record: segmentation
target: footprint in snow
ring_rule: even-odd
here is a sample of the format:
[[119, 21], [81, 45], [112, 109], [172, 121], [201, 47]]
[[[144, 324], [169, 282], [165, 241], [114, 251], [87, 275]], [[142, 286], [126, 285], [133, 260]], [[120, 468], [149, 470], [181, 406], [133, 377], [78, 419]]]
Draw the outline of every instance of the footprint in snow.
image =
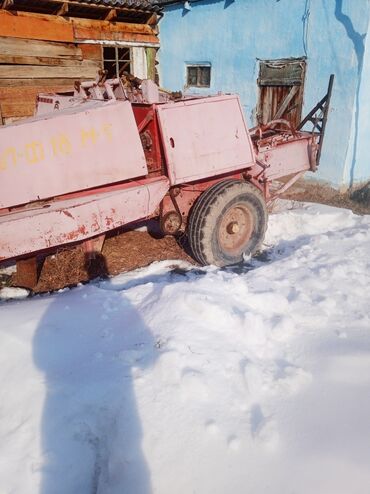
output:
[[205, 423], [205, 428], [208, 433], [212, 435], [217, 435], [220, 431], [219, 427], [213, 419], [209, 420]]
[[265, 416], [259, 403], [255, 403], [252, 407], [250, 411], [250, 419], [251, 435], [254, 440], [257, 441], [270, 450], [274, 450], [277, 446], [279, 442], [279, 434], [277, 430], [277, 426], [275, 420], [271, 417]]
[[263, 397], [281, 394], [290, 395], [297, 393], [313, 380], [311, 373], [284, 360], [278, 359], [269, 363], [269, 365], [256, 363], [245, 358], [240, 361], [240, 371], [245, 385], [248, 403], [255, 401], [260, 401]]

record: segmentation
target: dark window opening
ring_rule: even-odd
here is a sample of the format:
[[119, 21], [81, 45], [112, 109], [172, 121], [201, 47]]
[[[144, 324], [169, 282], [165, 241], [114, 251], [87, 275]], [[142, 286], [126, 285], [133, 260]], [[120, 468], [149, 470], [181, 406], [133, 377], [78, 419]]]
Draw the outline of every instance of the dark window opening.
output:
[[196, 87], [210, 87], [211, 75], [211, 67], [208, 65], [187, 65], [187, 86]]
[[104, 69], [108, 71], [107, 76], [109, 78], [113, 78], [118, 77], [125, 71], [131, 73], [131, 55], [130, 48], [113, 46], [103, 46], [103, 63]]
[[269, 60], [260, 61], [259, 76], [257, 83], [259, 87], [259, 99], [257, 109], [257, 121], [261, 124], [265, 124], [272, 120], [279, 119], [289, 120], [295, 128], [300, 124], [303, 103], [304, 85], [306, 66], [306, 62], [305, 58], [291, 59]]

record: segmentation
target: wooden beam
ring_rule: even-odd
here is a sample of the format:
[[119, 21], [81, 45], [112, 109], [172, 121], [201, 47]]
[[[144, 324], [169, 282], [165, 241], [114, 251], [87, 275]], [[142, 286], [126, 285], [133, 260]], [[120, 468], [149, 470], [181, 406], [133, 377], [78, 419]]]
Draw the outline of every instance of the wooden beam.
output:
[[117, 10], [114, 8], [112, 8], [108, 13], [105, 18], [104, 20], [107, 21], [112, 21], [116, 20], [117, 16]]
[[56, 41], [74, 42], [73, 26], [71, 22], [61, 17], [49, 16], [38, 14], [34, 14], [19, 12], [15, 15], [5, 10], [0, 10], [0, 36], [16, 38], [45, 40]]
[[15, 278], [17, 286], [20, 286], [32, 289], [37, 285], [38, 277], [38, 268], [37, 257], [33, 255], [33, 257], [22, 260], [16, 261], [16, 271]]
[[145, 42], [159, 44], [159, 39], [155, 34], [155, 30], [150, 26], [146, 24], [125, 23], [121, 22], [113, 23], [106, 21], [102, 21], [82, 19], [73, 18], [71, 21], [73, 25], [73, 30], [76, 43], [80, 40], [103, 40], [118, 41]]
[[288, 108], [289, 105], [291, 101], [298, 91], [299, 90], [299, 86], [292, 86], [291, 90], [289, 92], [281, 103], [275, 114], [271, 120], [280, 119]]
[[158, 15], [155, 13], [153, 13], [149, 18], [147, 21], [147, 23], [152, 29], [153, 30], [153, 34], [157, 35], [159, 34], [158, 19]]
[[151, 26], [156, 26], [158, 22], [158, 17], [156, 13], [153, 13], [149, 18], [146, 23]]
[[83, 57], [84, 60], [97, 60], [101, 61], [102, 59], [102, 45], [98, 44], [87, 44], [83, 43], [79, 45], [79, 49], [81, 50]]
[[69, 6], [67, 2], [63, 2], [61, 6], [58, 9], [55, 14], [55, 15], [59, 16], [62, 16], [67, 14], [69, 10]]
[[13, 12], [4, 10], [0, 10], [0, 37], [5, 37], [54, 41], [63, 42], [78, 42], [78, 40], [101, 40], [143, 42], [159, 44], [159, 40], [153, 28], [147, 24], [126, 23], [120, 22], [113, 23], [105, 20], [91, 20], [75, 18], [66, 18], [59, 16], [54, 16], [21, 12], [17, 11], [15, 16]]
[[83, 30], [102, 31], [106, 30], [109, 32], [133, 34], [140, 34], [153, 35], [153, 29], [147, 24], [127, 23], [121, 22], [113, 24], [108, 21], [104, 20], [98, 20], [77, 18], [73, 18], [71, 21], [73, 25], [75, 30]]
[[1, 5], [0, 3], [0, 8], [4, 9], [8, 9], [14, 5], [14, 0], [2, 0]]

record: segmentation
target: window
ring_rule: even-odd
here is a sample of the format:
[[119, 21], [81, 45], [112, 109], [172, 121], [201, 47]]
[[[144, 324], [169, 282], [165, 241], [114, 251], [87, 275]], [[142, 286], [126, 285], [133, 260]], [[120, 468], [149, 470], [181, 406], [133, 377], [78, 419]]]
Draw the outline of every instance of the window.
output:
[[108, 78], [112, 78], [119, 77], [120, 73], [124, 71], [131, 72], [131, 55], [130, 48], [125, 47], [111, 46], [103, 46], [103, 63], [104, 69], [108, 71], [107, 76]]
[[202, 64], [194, 64], [190, 65], [187, 65], [187, 86], [196, 87], [210, 87], [211, 73], [211, 65]]

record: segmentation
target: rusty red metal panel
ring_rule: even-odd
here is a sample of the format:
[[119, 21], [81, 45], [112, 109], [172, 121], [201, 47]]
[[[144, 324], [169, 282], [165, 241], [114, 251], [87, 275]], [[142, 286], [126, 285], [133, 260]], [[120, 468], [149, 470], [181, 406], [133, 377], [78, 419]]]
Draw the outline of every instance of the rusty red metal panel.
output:
[[24, 122], [0, 128], [0, 209], [103, 185], [143, 176], [147, 174], [147, 167], [130, 102], [108, 101], [106, 102], [90, 102], [46, 116], [34, 118]]
[[0, 260], [19, 256], [70, 243], [87, 239], [139, 219], [143, 219], [153, 214], [158, 205], [168, 191], [169, 183], [166, 177], [142, 180], [123, 185], [105, 193], [97, 194], [61, 201], [50, 202], [49, 207], [10, 213], [0, 217]]
[[172, 185], [214, 176], [248, 167], [254, 165], [254, 154], [248, 130], [243, 115], [239, 99], [237, 95], [219, 96], [181, 101], [157, 106], [158, 115], [170, 181]]
[[[164, 158], [162, 155], [159, 127], [155, 110], [155, 105], [134, 103], [132, 106], [136, 122], [138, 127], [144, 123], [144, 127], [140, 133], [140, 137], [142, 142], [143, 147], [148, 168], [149, 174], [164, 172]], [[153, 118], [146, 122], [148, 115], [152, 115]]]

